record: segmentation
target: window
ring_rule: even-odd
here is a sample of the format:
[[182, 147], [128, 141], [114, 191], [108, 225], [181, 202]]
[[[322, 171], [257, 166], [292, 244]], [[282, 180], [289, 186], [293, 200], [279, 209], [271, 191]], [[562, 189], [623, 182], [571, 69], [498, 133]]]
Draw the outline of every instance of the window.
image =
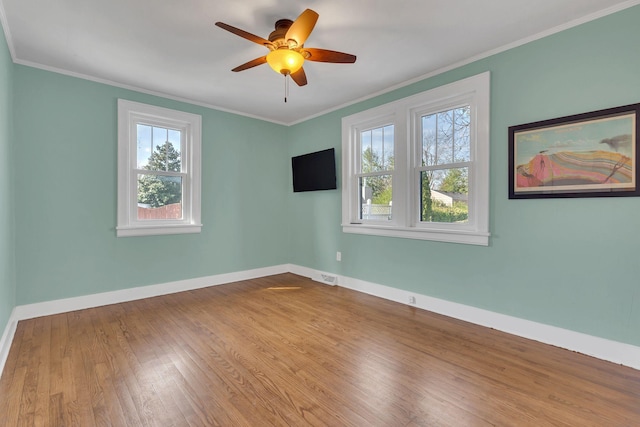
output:
[[344, 232], [483, 245], [488, 245], [489, 189], [489, 73], [485, 73], [343, 118], [342, 124], [343, 140], [343, 205], [342, 226]]
[[201, 116], [119, 99], [118, 104], [118, 215], [117, 236], [132, 236], [189, 233], [200, 233], [200, 172]]
[[360, 135], [359, 160], [359, 166], [357, 175], [359, 186], [359, 193], [361, 198], [359, 219], [366, 219], [386, 221], [390, 221], [392, 217], [392, 192], [394, 161], [393, 143], [394, 125], [387, 125], [361, 131]]

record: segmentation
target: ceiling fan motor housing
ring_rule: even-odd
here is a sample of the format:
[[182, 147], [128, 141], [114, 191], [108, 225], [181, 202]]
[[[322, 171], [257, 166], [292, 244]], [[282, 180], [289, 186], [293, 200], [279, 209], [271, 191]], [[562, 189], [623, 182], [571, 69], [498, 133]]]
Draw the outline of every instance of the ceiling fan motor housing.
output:
[[275, 22], [275, 30], [269, 34], [268, 39], [273, 45], [273, 49], [279, 49], [284, 47], [288, 48], [290, 47], [288, 42], [285, 38], [287, 32], [293, 23], [293, 21], [288, 19], [281, 19]]

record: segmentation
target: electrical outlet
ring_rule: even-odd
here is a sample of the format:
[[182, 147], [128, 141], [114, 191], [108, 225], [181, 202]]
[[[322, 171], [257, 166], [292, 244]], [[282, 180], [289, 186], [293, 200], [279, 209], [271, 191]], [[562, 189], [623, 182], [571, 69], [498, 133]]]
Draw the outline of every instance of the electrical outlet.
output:
[[336, 259], [337, 261], [341, 261], [341, 253], [339, 250], [336, 254]]
[[409, 302], [410, 304], [414, 304], [414, 305], [416, 304], [416, 300], [415, 296], [410, 296], [409, 298]]

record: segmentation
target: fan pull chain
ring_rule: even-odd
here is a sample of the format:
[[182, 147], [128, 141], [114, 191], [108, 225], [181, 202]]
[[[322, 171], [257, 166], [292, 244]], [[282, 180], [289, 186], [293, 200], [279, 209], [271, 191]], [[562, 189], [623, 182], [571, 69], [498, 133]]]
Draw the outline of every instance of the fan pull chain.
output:
[[285, 74], [284, 76], [285, 82], [285, 93], [284, 102], [287, 103], [287, 100], [289, 92], [289, 83], [287, 77], [289, 75]]

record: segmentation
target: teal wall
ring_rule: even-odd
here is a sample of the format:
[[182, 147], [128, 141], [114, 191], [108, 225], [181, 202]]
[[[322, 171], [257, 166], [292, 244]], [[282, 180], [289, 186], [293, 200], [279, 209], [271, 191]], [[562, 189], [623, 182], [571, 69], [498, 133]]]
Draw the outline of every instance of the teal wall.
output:
[[0, 28], [0, 336], [2, 336], [16, 302], [15, 258], [14, 253], [15, 240], [13, 222], [13, 197], [12, 174], [12, 163], [11, 159], [13, 146], [12, 130], [13, 72], [13, 66], [1, 25]]
[[[340, 229], [341, 198], [340, 190], [290, 195], [292, 232], [290, 236], [289, 257], [292, 263], [368, 281], [631, 344], [640, 345], [640, 219], [640, 198], [604, 198], [508, 200], [508, 126], [640, 102], [640, 25], [640, 6], [623, 11], [456, 69], [378, 97], [294, 126], [290, 130], [290, 155], [332, 147], [341, 150], [341, 118], [352, 113], [486, 71], [491, 71], [491, 115], [490, 230], [492, 234], [489, 247], [345, 234]], [[337, 250], [342, 251], [342, 263], [335, 260]]]
[[[281, 236], [287, 233], [286, 209], [289, 167], [287, 158], [286, 127], [270, 123], [160, 98], [28, 67], [15, 65], [15, 168], [17, 301], [19, 305], [276, 265], [288, 262], [287, 242]], [[198, 234], [163, 236], [116, 238], [117, 130], [117, 98], [122, 98], [199, 114], [203, 117], [202, 165], [202, 232]]]

